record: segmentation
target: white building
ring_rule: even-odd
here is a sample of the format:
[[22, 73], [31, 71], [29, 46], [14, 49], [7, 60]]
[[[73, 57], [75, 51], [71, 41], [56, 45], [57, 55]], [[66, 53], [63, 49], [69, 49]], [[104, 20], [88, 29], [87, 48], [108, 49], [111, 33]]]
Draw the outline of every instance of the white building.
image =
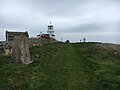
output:
[[55, 38], [53, 26], [51, 21], [50, 24], [48, 26], [47, 35], [48, 33], [51, 38]]

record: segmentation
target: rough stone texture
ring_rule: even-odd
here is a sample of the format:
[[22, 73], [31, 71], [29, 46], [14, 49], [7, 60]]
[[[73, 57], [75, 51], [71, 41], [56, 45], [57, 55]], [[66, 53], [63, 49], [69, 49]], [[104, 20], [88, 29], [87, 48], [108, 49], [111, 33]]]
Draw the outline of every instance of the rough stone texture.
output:
[[11, 50], [9, 49], [5, 49], [4, 52], [5, 50], [5, 55], [8, 56], [11, 54]]
[[52, 38], [47, 39], [43, 38], [28, 38], [29, 44], [31, 46], [41, 46], [45, 44], [51, 43], [55, 43], [58, 42], [56, 39]]
[[26, 37], [21, 35], [22, 36], [15, 36], [14, 39], [12, 49], [11, 60], [16, 63], [20, 63], [27, 64], [32, 63], [32, 61], [30, 59], [29, 46], [28, 41]]

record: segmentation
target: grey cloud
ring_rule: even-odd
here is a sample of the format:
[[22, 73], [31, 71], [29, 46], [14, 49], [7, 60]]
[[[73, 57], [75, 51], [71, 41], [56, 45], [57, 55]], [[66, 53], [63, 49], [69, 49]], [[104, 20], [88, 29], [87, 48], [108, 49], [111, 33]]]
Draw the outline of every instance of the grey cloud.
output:
[[[75, 41], [79, 40], [80, 36], [84, 36], [83, 33], [86, 34], [85, 37], [89, 37], [91, 41], [92, 40], [99, 40], [104, 41], [105, 36], [100, 34], [100, 33], [105, 32], [111, 32], [118, 33], [117, 36], [119, 36], [120, 30], [120, 15], [119, 17], [120, 11], [119, 12], [120, 6], [120, 0], [0, 0], [0, 30], [10, 29], [19, 30], [28, 30], [31, 36], [37, 36], [35, 35], [41, 31], [42, 31], [46, 33], [47, 28], [46, 27], [50, 20], [52, 20], [54, 22], [56, 34], [56, 38], [60, 39], [62, 36], [64, 39], [69, 38], [74, 41]], [[111, 34], [111, 37], [119, 39], [119, 38], [114, 35], [116, 34]], [[90, 33], [98, 33], [98, 36], [92, 35], [93, 34], [90, 35]], [[2, 35], [1, 33], [0, 37]], [[99, 37], [102, 36], [102, 38]]]
[[91, 33], [95, 32], [99, 32], [97, 33], [102, 32], [103, 32], [103, 33], [107, 31], [109, 32], [110, 31], [116, 31], [120, 30], [120, 22], [115, 22], [117, 23], [90, 23], [78, 26], [79, 27], [74, 27], [69, 29], [71, 33], [86, 33], [91, 32]]

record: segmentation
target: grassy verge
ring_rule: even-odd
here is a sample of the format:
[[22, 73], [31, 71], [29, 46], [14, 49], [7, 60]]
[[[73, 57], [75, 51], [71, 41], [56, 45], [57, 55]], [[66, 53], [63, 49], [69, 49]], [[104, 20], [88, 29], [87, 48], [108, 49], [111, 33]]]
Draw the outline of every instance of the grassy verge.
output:
[[55, 43], [57, 44], [50, 44], [42, 46], [38, 46], [30, 48], [31, 58], [34, 62], [32, 64], [26, 65], [10, 63], [9, 61], [9, 57], [3, 56], [5, 55], [0, 54], [0, 90], [51, 90], [119, 90], [120, 86], [120, 55], [114, 55], [110, 53], [102, 48], [99, 47], [92, 43], [93, 44], [68, 44], [70, 43], [65, 44], [59, 43]]

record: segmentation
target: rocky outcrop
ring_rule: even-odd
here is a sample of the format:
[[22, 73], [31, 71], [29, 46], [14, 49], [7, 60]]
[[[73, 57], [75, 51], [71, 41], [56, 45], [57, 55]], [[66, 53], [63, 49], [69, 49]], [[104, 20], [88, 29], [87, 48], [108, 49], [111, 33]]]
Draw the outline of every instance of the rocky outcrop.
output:
[[28, 40], [26, 37], [21, 35], [22, 36], [15, 36], [12, 47], [12, 51], [11, 58], [12, 62], [19, 63], [28, 64], [32, 62], [30, 59], [29, 47]]

